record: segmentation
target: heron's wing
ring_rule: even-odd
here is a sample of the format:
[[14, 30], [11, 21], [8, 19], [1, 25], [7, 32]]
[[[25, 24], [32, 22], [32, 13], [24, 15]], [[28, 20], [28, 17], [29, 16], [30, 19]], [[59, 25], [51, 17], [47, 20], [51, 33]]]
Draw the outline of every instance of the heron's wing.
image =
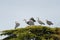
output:
[[29, 25], [34, 25], [34, 22], [31, 20], [28, 21]]
[[30, 18], [30, 20], [31, 20], [35, 22], [37, 21], [33, 18]]
[[37, 21], [41, 24], [46, 24], [44, 23], [43, 22], [39, 20]]
[[52, 25], [54, 24], [50, 21], [47, 21], [47, 24], [51, 25], [52, 23]]
[[29, 21], [26, 23], [29, 24]]

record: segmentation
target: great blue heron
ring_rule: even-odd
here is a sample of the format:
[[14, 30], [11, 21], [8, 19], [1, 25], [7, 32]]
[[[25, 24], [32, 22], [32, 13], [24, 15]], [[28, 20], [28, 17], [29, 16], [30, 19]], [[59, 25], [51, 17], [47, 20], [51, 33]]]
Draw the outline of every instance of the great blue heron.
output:
[[50, 21], [46, 20], [46, 22], [49, 26], [54, 24]]
[[19, 25], [20, 27], [20, 23], [16, 21], [15, 22], [15, 30]]
[[27, 21], [26, 19], [23, 20], [27, 23], [26, 24], [30, 25], [34, 25], [34, 22], [31, 20]]
[[38, 19], [39, 20], [37, 20], [39, 24], [44, 25], [46, 24], [44, 23], [40, 20], [39, 19], [37, 16]]

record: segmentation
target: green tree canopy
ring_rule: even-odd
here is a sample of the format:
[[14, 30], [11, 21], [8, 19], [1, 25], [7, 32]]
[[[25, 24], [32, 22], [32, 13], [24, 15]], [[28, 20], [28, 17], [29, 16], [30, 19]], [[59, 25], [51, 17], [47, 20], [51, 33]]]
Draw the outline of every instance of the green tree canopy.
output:
[[34, 39], [37, 40], [60, 40], [60, 28], [52, 28], [45, 26], [28, 26], [24, 28], [19, 28], [15, 29], [7, 30], [2, 31], [2, 34], [0, 34], [1, 36], [3, 35], [7, 35], [9, 36], [3, 39], [4, 40], [28, 40], [36, 38]]

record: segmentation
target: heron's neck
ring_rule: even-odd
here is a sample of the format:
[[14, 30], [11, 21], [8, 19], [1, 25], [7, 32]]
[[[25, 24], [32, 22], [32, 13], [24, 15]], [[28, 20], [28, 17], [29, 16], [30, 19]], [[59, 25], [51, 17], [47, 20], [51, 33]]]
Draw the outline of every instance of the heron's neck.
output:
[[27, 20], [24, 21], [27, 23]]

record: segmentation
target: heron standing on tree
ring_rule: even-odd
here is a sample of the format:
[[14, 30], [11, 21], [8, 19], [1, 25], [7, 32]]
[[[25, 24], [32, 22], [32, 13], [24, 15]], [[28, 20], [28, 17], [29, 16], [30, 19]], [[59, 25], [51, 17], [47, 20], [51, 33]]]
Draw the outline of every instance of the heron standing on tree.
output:
[[46, 20], [46, 22], [49, 26], [54, 24], [50, 21]]
[[44, 25], [46, 24], [44, 23], [40, 20], [39, 19], [37, 16], [38, 19], [39, 20], [37, 20], [39, 24]]
[[34, 21], [30, 20], [28, 21], [25, 19], [24, 18], [25, 23], [31, 26], [32, 25], [34, 25]]
[[20, 27], [20, 22], [19, 24], [16, 20], [15, 25], [15, 30], [19, 25]]

